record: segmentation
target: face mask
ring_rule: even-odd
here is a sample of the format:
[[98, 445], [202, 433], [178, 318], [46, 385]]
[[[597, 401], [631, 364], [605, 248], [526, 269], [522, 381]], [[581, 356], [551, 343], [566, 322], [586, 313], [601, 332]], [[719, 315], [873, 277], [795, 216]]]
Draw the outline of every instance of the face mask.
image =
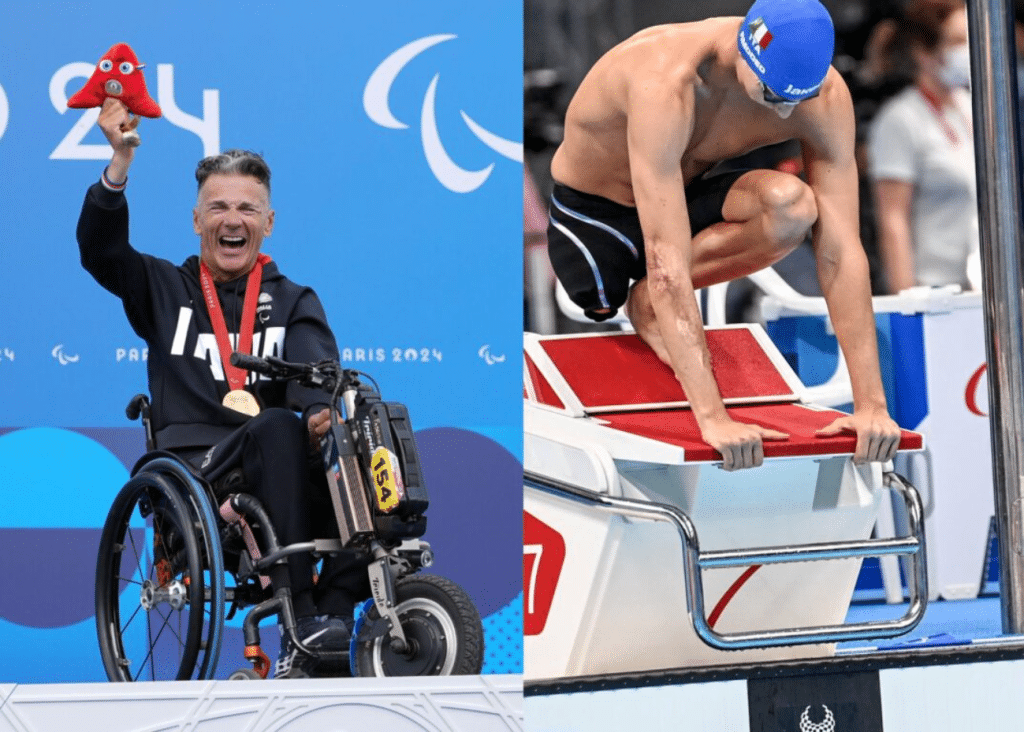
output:
[[947, 51], [943, 65], [939, 68], [939, 78], [947, 88], [953, 89], [959, 87], [970, 88], [970, 59], [969, 48], [967, 44], [961, 44]]

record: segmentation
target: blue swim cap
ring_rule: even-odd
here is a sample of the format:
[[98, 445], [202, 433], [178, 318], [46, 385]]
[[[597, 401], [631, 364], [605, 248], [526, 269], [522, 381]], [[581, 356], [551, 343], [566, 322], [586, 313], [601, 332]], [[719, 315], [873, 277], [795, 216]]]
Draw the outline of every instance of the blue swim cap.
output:
[[825, 7], [817, 0], [757, 0], [750, 9], [739, 30], [738, 45], [741, 54], [755, 73], [772, 92], [789, 100], [797, 101], [816, 95], [828, 71], [834, 52], [835, 33], [831, 18]]

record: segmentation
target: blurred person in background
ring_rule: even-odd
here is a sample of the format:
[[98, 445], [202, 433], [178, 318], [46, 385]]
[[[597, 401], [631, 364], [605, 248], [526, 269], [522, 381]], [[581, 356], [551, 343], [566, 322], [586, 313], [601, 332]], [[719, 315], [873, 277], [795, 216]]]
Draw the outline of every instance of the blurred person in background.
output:
[[872, 182], [869, 175], [868, 154], [868, 135], [873, 119], [885, 101], [901, 91], [911, 80], [903, 68], [895, 69], [891, 51], [892, 39], [896, 31], [900, 8], [886, 5], [878, 10], [859, 32], [863, 38], [859, 58], [837, 59], [836, 66], [842, 68], [853, 99], [856, 122], [856, 148], [860, 209], [860, 234], [870, 266], [872, 293], [876, 295], [887, 294], [888, 287], [879, 252]]
[[909, 68], [912, 82], [882, 106], [872, 124], [869, 136], [869, 168], [873, 186], [878, 242], [889, 292], [894, 293], [916, 285], [936, 286], [954, 284], [969, 290], [977, 281], [975, 269], [979, 238], [976, 195], [966, 7], [962, 1], [918, 0], [908, 5], [892, 36], [891, 49], [897, 67]]

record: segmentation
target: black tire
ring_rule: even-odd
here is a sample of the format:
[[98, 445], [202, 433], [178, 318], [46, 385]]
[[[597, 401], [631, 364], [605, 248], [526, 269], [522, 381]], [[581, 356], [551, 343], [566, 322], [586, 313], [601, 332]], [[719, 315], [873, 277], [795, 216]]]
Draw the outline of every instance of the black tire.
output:
[[[453, 581], [434, 575], [410, 575], [396, 583], [396, 610], [404, 632], [413, 647], [410, 654], [402, 654], [391, 651], [387, 636], [357, 642], [355, 665], [358, 676], [467, 675], [480, 673], [483, 660], [483, 629], [478, 611], [465, 591]], [[373, 621], [379, 617], [376, 606], [372, 606], [367, 612], [367, 619]]]
[[220, 538], [220, 523], [214, 508], [215, 500], [210, 492], [190, 475], [186, 469], [174, 460], [166, 457], [158, 457], [146, 463], [142, 470], [153, 471], [177, 482], [192, 509], [194, 531], [200, 532], [196, 542], [201, 552], [204, 571], [204, 626], [202, 632], [197, 668], [191, 677], [198, 680], [213, 680], [217, 668], [224, 630], [226, 604], [225, 600], [226, 588], [223, 549]]
[[[204, 536], [196, 534], [200, 523], [191, 500], [177, 488], [174, 479], [154, 473], [139, 473], [122, 488], [112, 505], [101, 534], [96, 577], [96, 622], [101, 655], [108, 678], [113, 681], [189, 679], [208, 666], [211, 630], [206, 622], [208, 589], [203, 556]], [[211, 575], [210, 583], [219, 580]]]

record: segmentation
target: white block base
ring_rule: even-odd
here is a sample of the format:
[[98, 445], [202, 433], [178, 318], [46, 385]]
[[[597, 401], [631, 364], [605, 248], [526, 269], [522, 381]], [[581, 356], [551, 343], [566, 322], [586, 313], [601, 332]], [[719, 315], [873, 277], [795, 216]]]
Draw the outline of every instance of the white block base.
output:
[[49, 732], [72, 729], [76, 732], [170, 732], [177, 729], [207, 732], [304, 732], [417, 732], [421, 730], [469, 732], [520, 732], [524, 729], [521, 675], [490, 675], [470, 677], [319, 679], [253, 681], [163, 682], [128, 684], [70, 684], [0, 685], [0, 732]]

